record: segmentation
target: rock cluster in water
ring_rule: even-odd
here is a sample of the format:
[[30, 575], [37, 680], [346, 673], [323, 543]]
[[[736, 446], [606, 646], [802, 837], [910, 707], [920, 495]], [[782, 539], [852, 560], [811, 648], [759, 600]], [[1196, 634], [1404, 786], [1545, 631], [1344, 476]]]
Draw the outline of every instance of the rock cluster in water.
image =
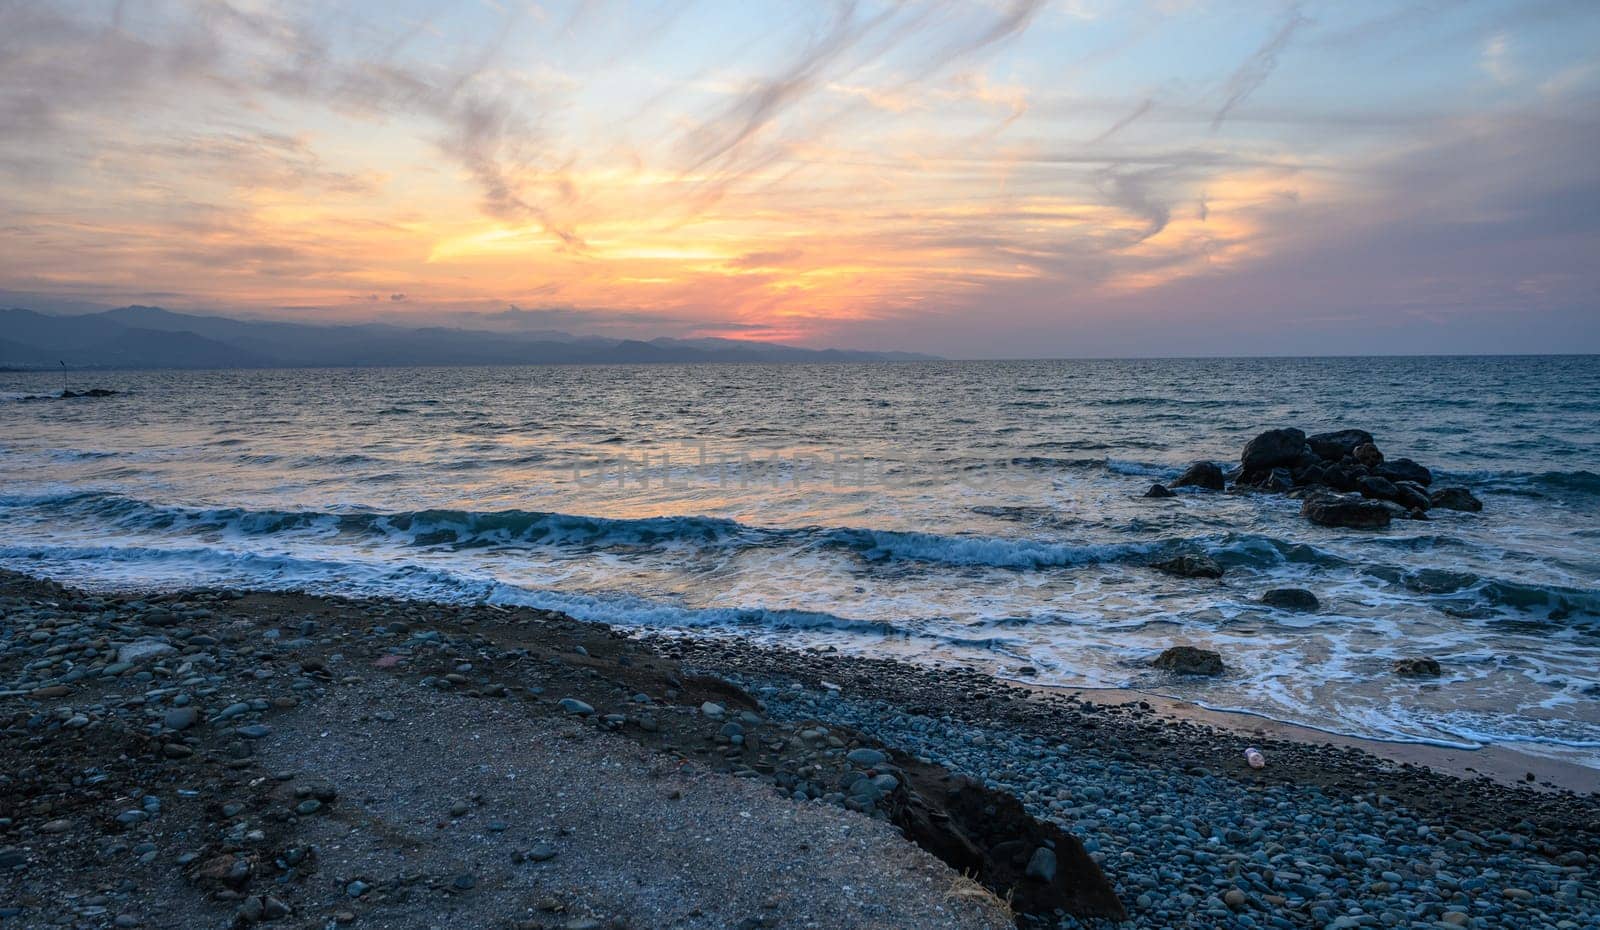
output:
[[84, 391], [77, 391], [70, 389], [64, 389], [58, 394], [34, 395], [26, 395], [19, 399], [25, 401], [33, 401], [59, 399], [92, 398], [99, 398], [116, 396], [122, 393], [114, 390], [102, 388], [92, 388]]
[[[1433, 488], [1433, 472], [1409, 458], [1388, 458], [1377, 446], [1371, 433], [1356, 428], [1308, 435], [1296, 428], [1277, 428], [1260, 433], [1243, 448], [1238, 467], [1227, 473], [1216, 462], [1194, 462], [1173, 483], [1172, 487], [1196, 487], [1211, 491], [1233, 490], [1284, 493], [1303, 498], [1302, 515], [1320, 525], [1359, 528], [1382, 528], [1396, 517], [1424, 519], [1431, 508], [1478, 512], [1483, 505], [1468, 489], [1456, 486]], [[1168, 489], [1158, 484], [1145, 494], [1149, 497], [1167, 496]]]

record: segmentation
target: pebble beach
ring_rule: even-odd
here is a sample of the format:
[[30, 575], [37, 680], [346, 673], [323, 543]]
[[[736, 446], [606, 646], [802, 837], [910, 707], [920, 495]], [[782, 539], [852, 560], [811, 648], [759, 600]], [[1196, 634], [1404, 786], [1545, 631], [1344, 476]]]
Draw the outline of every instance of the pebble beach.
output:
[[[1600, 839], [1600, 797], [1550, 784], [1454, 775], [1329, 743], [1291, 742], [1184, 720], [1143, 705], [1012, 685], [984, 674], [717, 639], [633, 636], [545, 611], [209, 589], [155, 594], [78, 590], [8, 572], [0, 581], [0, 741], [11, 764], [0, 784], [0, 921], [12, 926], [171, 927], [264, 924], [279, 926], [840, 927], [1592, 927], [1600, 913], [1592, 853]], [[1255, 770], [1243, 758], [1252, 746], [1269, 761]]]

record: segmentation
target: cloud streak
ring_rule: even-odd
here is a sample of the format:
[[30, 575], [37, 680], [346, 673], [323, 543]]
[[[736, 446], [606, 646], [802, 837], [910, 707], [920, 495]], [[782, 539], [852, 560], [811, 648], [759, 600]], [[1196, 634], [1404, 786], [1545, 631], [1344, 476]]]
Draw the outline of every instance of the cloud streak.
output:
[[1230, 77], [1224, 90], [1225, 99], [1212, 118], [1211, 127], [1213, 131], [1219, 128], [1232, 112], [1266, 82], [1278, 65], [1279, 57], [1298, 31], [1311, 21], [1304, 16], [1300, 4], [1295, 4], [1290, 9], [1280, 26]]

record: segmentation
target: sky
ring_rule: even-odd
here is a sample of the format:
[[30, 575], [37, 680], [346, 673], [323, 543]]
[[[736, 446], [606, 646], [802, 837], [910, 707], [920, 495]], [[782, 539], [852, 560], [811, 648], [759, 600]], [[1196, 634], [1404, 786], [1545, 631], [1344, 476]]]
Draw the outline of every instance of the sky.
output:
[[262, 318], [433, 323], [517, 306], [542, 326], [611, 336], [713, 336], [969, 357], [1600, 352], [1600, 4], [1591, 0], [1320, 2], [1189, 0], [995, 0], [639, 2], [189, 0], [100, 2], [0, 0], [0, 303], [58, 312], [134, 304]]

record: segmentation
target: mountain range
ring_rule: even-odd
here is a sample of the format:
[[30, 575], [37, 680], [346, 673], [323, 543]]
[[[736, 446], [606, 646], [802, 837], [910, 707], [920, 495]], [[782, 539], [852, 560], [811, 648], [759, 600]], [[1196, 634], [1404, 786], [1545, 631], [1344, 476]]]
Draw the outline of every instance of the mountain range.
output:
[[909, 360], [930, 357], [910, 353], [798, 348], [784, 345], [717, 338], [637, 340], [574, 334], [548, 329], [526, 331], [435, 326], [409, 327], [378, 323], [332, 325], [248, 320], [174, 312], [159, 307], [131, 306], [106, 311], [73, 315], [53, 315], [17, 308], [0, 310], [0, 366], [14, 368], [171, 368], [455, 366], [546, 364], [735, 363]]

